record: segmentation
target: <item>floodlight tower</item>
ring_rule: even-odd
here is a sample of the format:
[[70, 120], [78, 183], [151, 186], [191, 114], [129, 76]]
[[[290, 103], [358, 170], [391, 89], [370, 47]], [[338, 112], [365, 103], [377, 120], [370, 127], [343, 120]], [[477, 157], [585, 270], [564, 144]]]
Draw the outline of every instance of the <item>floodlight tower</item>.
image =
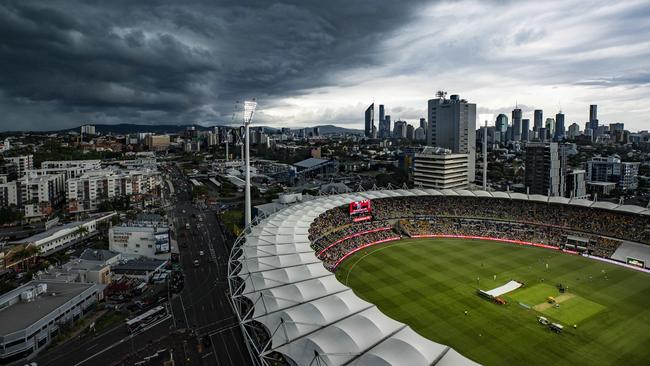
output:
[[254, 98], [252, 101], [244, 101], [243, 121], [245, 137], [245, 225], [248, 226], [251, 222], [251, 194], [250, 171], [250, 138], [249, 127], [252, 120], [257, 104]]

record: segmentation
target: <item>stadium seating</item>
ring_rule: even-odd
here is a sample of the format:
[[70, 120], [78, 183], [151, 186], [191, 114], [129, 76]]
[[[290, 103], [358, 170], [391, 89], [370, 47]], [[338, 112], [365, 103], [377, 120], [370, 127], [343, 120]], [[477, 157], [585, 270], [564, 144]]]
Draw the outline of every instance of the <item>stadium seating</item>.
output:
[[[314, 220], [309, 230], [311, 245], [327, 269], [334, 270], [337, 263], [350, 252], [364, 245], [404, 234], [410, 236], [433, 235], [454, 235], [487, 237], [535, 243], [584, 252], [594, 255], [609, 258], [624, 240], [650, 244], [650, 217], [595, 208], [509, 199], [456, 196], [412, 196], [375, 199], [372, 203], [372, 222], [354, 223], [346, 205], [326, 211]], [[568, 236], [577, 236], [585, 240], [587, 246], [578, 248], [566, 244]]]

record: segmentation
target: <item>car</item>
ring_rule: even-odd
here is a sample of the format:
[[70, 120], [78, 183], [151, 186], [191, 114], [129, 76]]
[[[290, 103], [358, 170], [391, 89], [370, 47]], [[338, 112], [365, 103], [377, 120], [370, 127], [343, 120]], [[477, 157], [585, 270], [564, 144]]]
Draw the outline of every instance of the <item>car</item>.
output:
[[193, 263], [195, 267], [199, 267], [200, 263], [198, 259], [196, 261], [195, 259]]
[[200, 252], [199, 250], [199, 255], [202, 256], [204, 256], [204, 252], [202, 249]]

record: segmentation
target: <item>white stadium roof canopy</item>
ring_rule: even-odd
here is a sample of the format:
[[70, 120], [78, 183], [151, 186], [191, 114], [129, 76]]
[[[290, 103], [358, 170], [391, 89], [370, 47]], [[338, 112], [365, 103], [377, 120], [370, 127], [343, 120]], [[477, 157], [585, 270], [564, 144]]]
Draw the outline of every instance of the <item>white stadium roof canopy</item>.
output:
[[[333, 273], [327, 271], [316, 257], [308, 238], [308, 230], [314, 219], [327, 210], [358, 200], [421, 195], [442, 196], [490, 197], [576, 205], [650, 215], [650, 210], [635, 206], [623, 206], [607, 203], [515, 193], [458, 190], [408, 189], [348, 193], [321, 197], [291, 206], [259, 221], [237, 240], [241, 251], [234, 251], [229, 263], [229, 276], [233, 303], [246, 337], [247, 327], [255, 322], [264, 324], [272, 338], [266, 346], [259, 348], [251, 344], [254, 336], [248, 336], [249, 346], [256, 364], [265, 366], [264, 357], [274, 352], [279, 352], [300, 365], [314, 364], [315, 359], [327, 365], [477, 365], [447, 346], [433, 342], [419, 335], [408, 326], [386, 316], [374, 305], [359, 298], [346, 286], [338, 281]], [[247, 297], [253, 304], [253, 309], [241, 314], [236, 302]]]

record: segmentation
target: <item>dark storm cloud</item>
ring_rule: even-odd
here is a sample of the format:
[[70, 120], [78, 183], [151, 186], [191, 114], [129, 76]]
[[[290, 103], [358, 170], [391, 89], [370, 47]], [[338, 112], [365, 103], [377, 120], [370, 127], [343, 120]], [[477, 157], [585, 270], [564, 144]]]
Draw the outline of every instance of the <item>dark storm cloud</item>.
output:
[[264, 1], [202, 1], [189, 4], [171, 1], [141, 2], [123, 1], [80, 2], [68, 1], [8, 1], [0, 4], [0, 103], [4, 108], [0, 129], [13, 129], [15, 123], [26, 123], [30, 128], [49, 129], [72, 126], [90, 120], [99, 123], [135, 122], [145, 123], [186, 122], [224, 122], [230, 115], [233, 101], [242, 97], [259, 96], [271, 105], [284, 96], [299, 94], [310, 89], [331, 84], [337, 70], [381, 64], [377, 49], [381, 40], [411, 18], [418, 6], [416, 2], [369, 1], [291, 1], [280, 3]]

